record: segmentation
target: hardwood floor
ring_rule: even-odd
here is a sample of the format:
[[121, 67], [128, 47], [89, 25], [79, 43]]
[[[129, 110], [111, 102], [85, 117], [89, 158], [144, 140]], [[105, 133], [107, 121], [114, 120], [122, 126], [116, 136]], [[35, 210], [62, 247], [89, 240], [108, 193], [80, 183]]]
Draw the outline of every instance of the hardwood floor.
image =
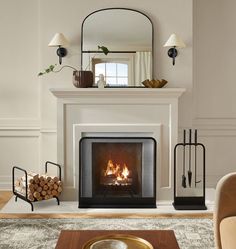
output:
[[[213, 216], [212, 213], [178, 213], [156, 214], [145, 214], [135, 213], [131, 214], [125, 213], [127, 214], [119, 213], [111, 213], [107, 214], [105, 213], [101, 214], [85, 213], [70, 213], [52, 214], [54, 213], [46, 214], [40, 214], [32, 212], [33, 213], [26, 213], [28, 214], [22, 213], [10, 213], [8, 214], [0, 213], [0, 218], [16, 218], [14, 219], [23, 218], [39, 219], [56, 218], [109, 218], [197, 218], [210, 218], [210, 220]], [[7, 203], [12, 196], [12, 192], [8, 191], [0, 191], [0, 209]]]
[[13, 194], [11, 193], [13, 192], [7, 191], [0, 191], [0, 211], [4, 205], [9, 201]]

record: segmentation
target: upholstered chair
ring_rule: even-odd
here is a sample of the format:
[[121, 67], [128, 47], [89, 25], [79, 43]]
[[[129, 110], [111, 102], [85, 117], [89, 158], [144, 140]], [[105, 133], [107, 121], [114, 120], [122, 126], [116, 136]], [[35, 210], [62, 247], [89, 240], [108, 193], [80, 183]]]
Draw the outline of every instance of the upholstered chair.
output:
[[231, 173], [221, 178], [217, 185], [216, 190], [215, 208], [214, 213], [214, 229], [216, 248], [219, 249], [236, 249], [236, 173]]

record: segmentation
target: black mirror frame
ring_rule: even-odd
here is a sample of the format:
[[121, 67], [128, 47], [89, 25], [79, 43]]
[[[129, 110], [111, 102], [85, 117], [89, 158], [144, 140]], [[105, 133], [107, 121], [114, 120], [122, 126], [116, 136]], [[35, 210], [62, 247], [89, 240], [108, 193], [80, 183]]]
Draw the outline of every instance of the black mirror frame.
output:
[[[84, 54], [83, 47], [83, 40], [84, 24], [87, 18], [92, 15], [98, 12], [109, 10], [127, 10], [131, 11], [136, 12], [143, 15], [144, 16], [150, 21], [152, 30], [152, 79], [154, 76], [154, 41], [154, 26], [152, 21], [149, 16], [148, 16], [144, 13], [138, 10], [133, 9], [129, 8], [126, 8], [114, 7], [112, 8], [105, 8], [97, 10], [92, 12], [84, 18], [84, 19], [81, 26], [81, 72], [83, 69], [83, 52]], [[120, 53], [123, 51], [115, 51], [113, 53]], [[110, 52], [112, 52], [111, 50]]]

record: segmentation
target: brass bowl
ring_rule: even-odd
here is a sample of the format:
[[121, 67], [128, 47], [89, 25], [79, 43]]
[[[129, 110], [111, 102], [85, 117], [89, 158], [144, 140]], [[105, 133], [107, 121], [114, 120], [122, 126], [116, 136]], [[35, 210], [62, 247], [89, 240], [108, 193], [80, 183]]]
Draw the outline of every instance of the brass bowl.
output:
[[128, 248], [127, 244], [120, 240], [114, 239], [103, 239], [105, 240], [100, 240], [93, 243], [90, 247], [90, 249], [126, 249]]
[[145, 87], [150, 88], [161, 88], [169, 82], [163, 79], [159, 80], [158, 79], [148, 80], [148, 79], [142, 82], [142, 83]]
[[[90, 247], [96, 243], [96, 242], [104, 240], [118, 240], [126, 244], [127, 245], [127, 249], [154, 249], [154, 247], [146, 240], [142, 238], [127, 234], [109, 234], [107, 235], [99, 236], [92, 239], [88, 241], [83, 245], [82, 249], [93, 249], [95, 248]], [[103, 247], [104, 249], [106, 248], [104, 247]]]

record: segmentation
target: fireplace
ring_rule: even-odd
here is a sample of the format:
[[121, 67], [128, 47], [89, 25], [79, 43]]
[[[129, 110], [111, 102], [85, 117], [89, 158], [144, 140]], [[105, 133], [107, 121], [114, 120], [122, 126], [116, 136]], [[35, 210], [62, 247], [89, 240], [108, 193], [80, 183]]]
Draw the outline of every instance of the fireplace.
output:
[[[80, 139], [84, 137], [112, 137], [116, 136], [133, 137], [152, 137], [157, 141], [156, 156], [156, 201], [169, 200], [173, 200], [173, 177], [174, 173], [173, 160], [173, 153], [175, 144], [178, 143], [178, 106], [179, 98], [186, 90], [182, 88], [163, 88], [159, 89], [139, 88], [108, 88], [104, 89], [88, 88], [72, 88], [64, 89], [59, 88], [50, 90], [57, 97], [57, 161], [62, 167], [63, 192], [61, 196], [61, 200], [66, 201], [77, 201], [80, 195], [83, 204], [85, 198], [91, 199], [92, 192], [86, 184], [81, 191], [82, 182], [80, 182], [79, 167], [81, 161], [88, 163], [87, 158], [80, 159]], [[92, 159], [90, 155], [88, 168], [90, 168], [91, 172], [87, 171], [83, 168], [87, 174], [92, 174]], [[115, 159], [111, 159], [114, 164], [117, 163]], [[142, 191], [148, 188], [142, 186]], [[92, 175], [88, 179], [92, 181]], [[142, 163], [143, 168], [147, 166]], [[154, 157], [150, 153], [149, 157]], [[48, 141], [47, 138], [42, 141]], [[143, 153], [142, 160], [145, 157]], [[155, 194], [153, 192], [151, 199]], [[118, 203], [122, 203], [119, 199]]]
[[80, 141], [80, 157], [79, 186], [79, 207], [138, 207], [156, 207], [156, 141], [150, 137], [83, 137]]

